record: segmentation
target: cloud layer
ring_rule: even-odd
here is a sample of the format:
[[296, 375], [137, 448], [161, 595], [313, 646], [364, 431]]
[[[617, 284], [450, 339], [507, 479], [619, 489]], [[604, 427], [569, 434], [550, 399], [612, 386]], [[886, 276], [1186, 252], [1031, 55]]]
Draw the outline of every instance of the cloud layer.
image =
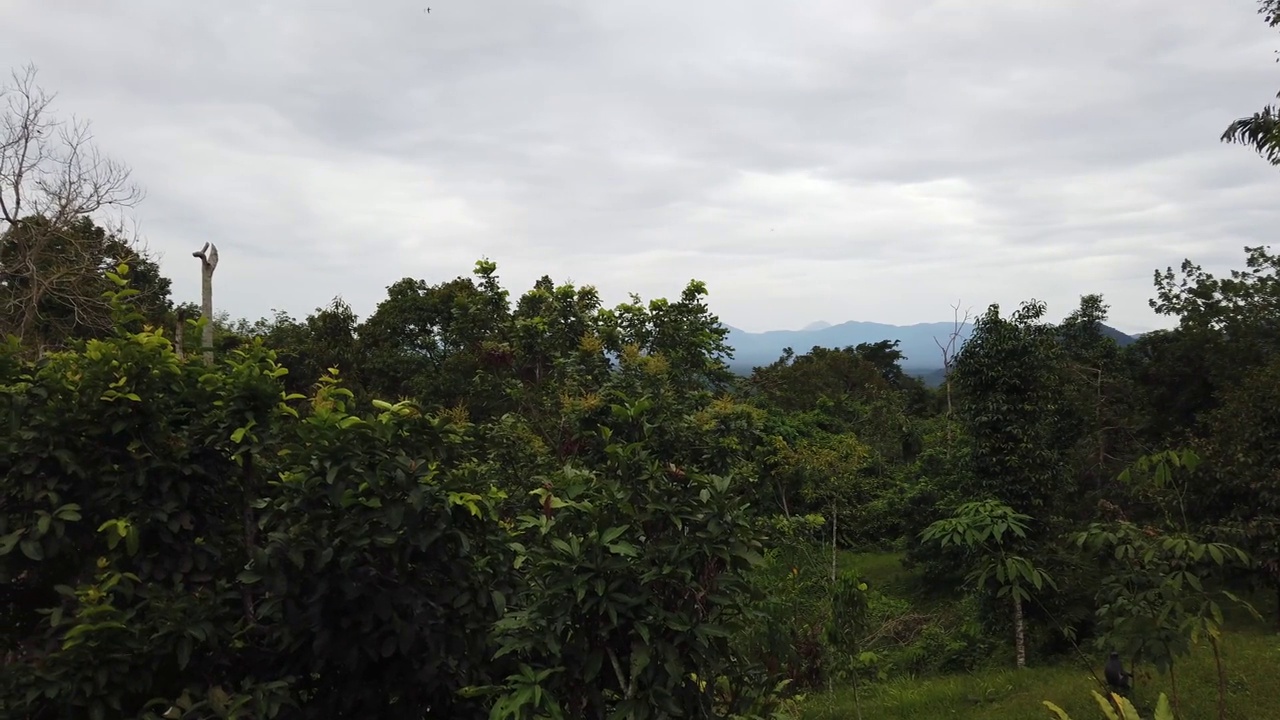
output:
[[1138, 331], [1166, 323], [1148, 310], [1152, 270], [1190, 258], [1216, 270], [1241, 264], [1245, 244], [1265, 244], [1280, 220], [1273, 198], [1280, 174], [1245, 149], [1217, 142], [1226, 123], [1265, 104], [1280, 86], [1273, 59], [1280, 42], [1246, 0], [1089, 0], [777, 1], [480, 0], [356, 3], [331, 0], [274, 0], [270, 3], [176, 3], [169, 0], [11, 0], [0, 5], [5, 67], [35, 63], [60, 112], [92, 119], [100, 147], [131, 165], [149, 195], [135, 215], [182, 299], [198, 295], [198, 263], [188, 255], [207, 239], [220, 245], [216, 303], [238, 316], [258, 317], [277, 307], [301, 315], [340, 294], [366, 315], [400, 276], [439, 281], [465, 273], [480, 256], [492, 257], [514, 292], [543, 274], [597, 285], [608, 300], [676, 294], [691, 277], [709, 282], [713, 307], [726, 322], [745, 329], [798, 328], [816, 319], [905, 323], [946, 320], [956, 300], [975, 307], [1040, 297], [1061, 317], [1084, 292], [1104, 292], [1118, 327]]

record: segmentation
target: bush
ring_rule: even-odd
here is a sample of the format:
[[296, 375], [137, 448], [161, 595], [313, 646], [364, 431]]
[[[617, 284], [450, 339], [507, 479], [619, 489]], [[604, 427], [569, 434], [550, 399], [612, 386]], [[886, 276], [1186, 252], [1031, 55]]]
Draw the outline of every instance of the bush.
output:
[[751, 573], [750, 582], [758, 599], [758, 621], [740, 632], [734, 642], [738, 651], [758, 664], [776, 681], [785, 680], [798, 689], [819, 687], [826, 677], [827, 646], [823, 640], [823, 630], [830, 616], [830, 549], [808, 539], [824, 524], [821, 516], [810, 516], [776, 523], [773, 542], [765, 554], [765, 561]]
[[[671, 386], [658, 356], [646, 357], [613, 376], [605, 427], [596, 426], [599, 407], [564, 419], [569, 433], [592, 442], [561, 470], [538, 478], [503, 478], [512, 498], [489, 481], [514, 467], [495, 462], [486, 449], [505, 442], [512, 459], [550, 466], [517, 421], [477, 429], [457, 409], [426, 415], [408, 403], [375, 402], [374, 414], [350, 409], [351, 394], [329, 375], [312, 398], [286, 394], [274, 355], [254, 341], [212, 367], [181, 361], [162, 332], [117, 330], [115, 336], [31, 363], [0, 353], [0, 409], [8, 431], [0, 442], [0, 601], [5, 672], [0, 677], [0, 715], [43, 720], [73, 715], [94, 718], [320, 717], [451, 718], [601, 716], [620, 711], [635, 719], [674, 713], [684, 717], [767, 716], [779, 709], [775, 683], [730, 647], [730, 638], [755, 616], [747, 572], [759, 561], [760, 533], [734, 480], [681, 466], [674, 456], [677, 433], [698, 427], [690, 397]], [[721, 435], [685, 439], [709, 463], [734, 464]], [[112, 298], [122, 328], [132, 317], [121, 291]], [[624, 387], [649, 387], [654, 397], [629, 402]], [[517, 523], [503, 517], [499, 508], [522, 511]]]

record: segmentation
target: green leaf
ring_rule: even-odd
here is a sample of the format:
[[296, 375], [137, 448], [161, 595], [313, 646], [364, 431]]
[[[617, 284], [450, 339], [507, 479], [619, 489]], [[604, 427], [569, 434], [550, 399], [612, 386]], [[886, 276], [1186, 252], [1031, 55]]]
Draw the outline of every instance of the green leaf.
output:
[[18, 541], [26, 531], [25, 529], [20, 529], [0, 537], [0, 556], [7, 555], [12, 552], [13, 548], [17, 545]]
[[20, 541], [20, 548], [23, 554], [29, 559], [35, 561], [40, 561], [44, 559], [44, 555], [43, 548], [40, 542], [30, 538]]
[[608, 544], [607, 547], [611, 553], [631, 557], [637, 557], [639, 552], [635, 545], [624, 541]]
[[1096, 691], [1091, 691], [1101, 711], [1107, 720], [1124, 720], [1117, 713], [1113, 704], [1106, 698]]
[[734, 555], [747, 561], [753, 567], [760, 565], [764, 562], [763, 558], [757, 551], [744, 547], [739, 547], [734, 550]]
[[184, 669], [188, 666], [193, 648], [193, 644], [191, 638], [187, 637], [183, 637], [178, 640], [176, 649], [178, 665], [179, 669]]
[[625, 525], [614, 527], [609, 529], [602, 534], [600, 538], [600, 542], [606, 545], [612, 543], [627, 530], [629, 526]]

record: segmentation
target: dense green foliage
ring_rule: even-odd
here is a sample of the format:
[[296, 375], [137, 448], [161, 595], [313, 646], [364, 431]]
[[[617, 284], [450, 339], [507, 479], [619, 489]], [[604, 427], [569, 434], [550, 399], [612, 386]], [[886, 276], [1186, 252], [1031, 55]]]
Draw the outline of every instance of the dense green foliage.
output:
[[[218, 319], [213, 363], [192, 353], [197, 322], [189, 302], [175, 307], [156, 265], [85, 212], [66, 217], [10, 216], [0, 242], [0, 296], [8, 341], [0, 353], [0, 718], [484, 718], [497, 719], [796, 718], [808, 696], [848, 686], [856, 715], [904, 677], [1072, 662], [1089, 667], [1115, 649], [1140, 680], [1168, 688], [1168, 705], [1149, 696], [1158, 717], [1179, 715], [1185, 666], [1210, 668], [1217, 717], [1226, 719], [1235, 692], [1229, 634], [1252, 618], [1280, 625], [1280, 262], [1266, 247], [1245, 248], [1244, 269], [1217, 278], [1191, 261], [1155, 273], [1154, 309], [1177, 322], [1122, 348], [1106, 330], [1107, 304], [1094, 294], [1055, 324], [1040, 301], [982, 313], [937, 390], [905, 374], [897, 341], [793, 351], [741, 378], [729, 372], [728, 332], [707, 306], [707, 287], [691, 280], [679, 297], [605, 307], [595, 289], [543, 279], [514, 299], [486, 260], [471, 275], [436, 284], [405, 277], [363, 321], [340, 299], [306, 318]], [[1275, 151], [1262, 116], [1244, 136], [1265, 154]]]
[[[115, 294], [117, 334], [28, 363], [12, 347], [0, 367], [6, 425], [0, 547], [6, 619], [0, 709], [28, 718], [59, 717], [69, 707], [94, 717], [149, 716], [176, 706], [195, 718], [236, 708], [252, 717], [483, 717], [493, 705], [501, 717], [648, 717], [660, 712], [700, 718], [761, 711], [774, 702], [749, 660], [733, 655], [729, 640], [753, 611], [746, 570], [760, 561], [760, 535], [748, 510], [749, 488], [733, 478], [721, 445], [735, 434], [718, 422], [734, 413], [691, 389], [707, 366], [689, 368], [625, 345], [616, 371], [543, 386], [521, 384], [508, 398], [558, 404], [556, 417], [503, 415], [478, 425], [457, 407], [426, 413], [415, 404], [374, 401], [372, 411], [356, 411], [354, 395], [329, 372], [308, 397], [287, 391], [284, 369], [260, 342], [247, 343], [211, 368], [179, 359], [161, 331], [126, 329], [134, 319], [126, 289]], [[589, 364], [606, 349], [581, 340], [550, 364]], [[654, 317], [636, 312], [627, 332], [657, 334], [642, 324]]]
[[[1250, 249], [1250, 271], [1223, 282], [1189, 265], [1182, 278], [1157, 274], [1158, 309], [1180, 315], [1183, 325], [1121, 349], [1098, 331], [1106, 306], [1094, 295], [1056, 326], [1032, 303], [1007, 319], [991, 308], [953, 364], [953, 409], [895, 370], [892, 344], [787, 355], [739, 382], [725, 376], [723, 331], [694, 282], [680, 299], [602, 308], [593, 289], [542, 282], [512, 303], [487, 261], [469, 278], [434, 286], [402, 281], [363, 324], [340, 302], [306, 319], [223, 325], [220, 357], [212, 367], [178, 355], [165, 330], [148, 326], [122, 266], [107, 297], [115, 328], [33, 361], [15, 339], [0, 361], [7, 427], [0, 540], [6, 663], [0, 693], [6, 711], [40, 719], [70, 706], [95, 717], [230, 714], [290, 717], [764, 717], [786, 712], [785, 697], [825, 686], [1008, 662], [1035, 666], [1059, 654], [1118, 648], [1136, 665], [1167, 673], [1202, 640], [1218, 648], [1228, 610], [1263, 588], [1278, 594], [1269, 381], [1277, 357], [1263, 330], [1276, 263], [1264, 249]], [[899, 547], [923, 571], [934, 595], [964, 595], [963, 603], [905, 602], [851, 573], [840, 555], [850, 549]], [[1227, 350], [1188, 399], [1155, 385], [1191, 343], [1208, 336]], [[1164, 414], [1173, 401], [1197, 408], [1181, 418]]]

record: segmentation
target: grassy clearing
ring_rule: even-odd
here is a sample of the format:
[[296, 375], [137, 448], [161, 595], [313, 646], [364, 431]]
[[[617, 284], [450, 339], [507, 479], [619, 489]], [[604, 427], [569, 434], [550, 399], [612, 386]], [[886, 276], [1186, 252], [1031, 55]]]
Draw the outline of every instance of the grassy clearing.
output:
[[913, 607], [922, 612], [934, 612], [947, 609], [952, 603], [944, 598], [933, 597], [925, 592], [924, 582], [918, 573], [904, 569], [901, 562], [906, 553], [900, 552], [850, 552], [841, 554], [838, 558], [839, 571], [853, 571], [867, 579], [876, 590], [888, 596], [910, 600]]
[[[903, 678], [861, 687], [862, 718], [873, 720], [952, 718], [982, 720], [1025, 720], [1050, 717], [1041, 702], [1049, 699], [1070, 712], [1078, 720], [1101, 717], [1089, 691], [1099, 688], [1089, 671], [1077, 659], [1065, 658], [1056, 666], [1030, 668], [1020, 672], [1009, 668], [927, 678]], [[1241, 720], [1280, 720], [1280, 637], [1264, 623], [1237, 621], [1224, 639], [1223, 648], [1228, 680], [1229, 717]], [[1216, 671], [1210, 649], [1205, 645], [1178, 668], [1181, 717], [1191, 720], [1216, 718]], [[885, 592], [900, 597], [910, 596], [919, 587], [914, 575], [899, 566], [900, 554], [863, 553], [842, 555], [839, 562], [842, 569], [855, 569]], [[855, 697], [851, 688], [837, 688], [831, 693], [811, 694], [804, 703], [804, 718], [811, 720], [855, 719]], [[1135, 702], [1148, 713], [1160, 691], [1170, 693], [1169, 678], [1152, 674], [1139, 678]]]
[[915, 574], [903, 568], [900, 562], [905, 554], [898, 552], [867, 552], [863, 553], [841, 553], [836, 560], [839, 571], [856, 571], [874, 583], [879, 590], [887, 594], [898, 596], [905, 596], [911, 593], [918, 583]]
[[[1088, 672], [1079, 664], [1021, 670], [998, 670], [926, 679], [900, 679], [862, 689], [862, 714], [864, 718], [890, 720], [896, 719], [971, 718], [975, 720], [1023, 720], [1049, 717], [1040, 701], [1048, 699], [1068, 710], [1078, 720], [1100, 717], [1089, 691], [1098, 687]], [[1229, 682], [1228, 708], [1232, 719], [1261, 720], [1280, 718], [1280, 637], [1259, 632], [1230, 634], [1225, 640], [1225, 660]], [[1206, 648], [1188, 660], [1179, 673], [1182, 717], [1192, 720], [1216, 718], [1216, 679], [1211, 653]], [[811, 696], [805, 703], [804, 719], [813, 720], [855, 718], [855, 701], [852, 689], [837, 689], [834, 693]], [[1134, 699], [1140, 707], [1152, 707], [1159, 692], [1169, 692], [1168, 678], [1156, 676], [1141, 683]]]

